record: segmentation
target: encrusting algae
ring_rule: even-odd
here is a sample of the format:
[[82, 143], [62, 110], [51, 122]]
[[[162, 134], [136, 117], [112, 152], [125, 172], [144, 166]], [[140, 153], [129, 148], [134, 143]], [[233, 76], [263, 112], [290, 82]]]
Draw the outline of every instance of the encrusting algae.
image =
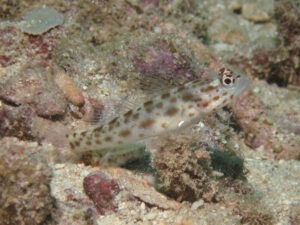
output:
[[240, 94], [248, 85], [248, 81], [227, 68], [220, 68], [218, 78], [207, 84], [203, 85], [199, 79], [187, 83], [180, 87], [177, 87], [146, 102], [141, 106], [137, 108], [129, 110], [124, 114], [113, 119], [105, 125], [84, 131], [79, 131], [67, 136], [69, 140], [71, 148], [77, 152], [82, 152], [92, 150], [103, 150], [102, 156], [109, 152], [108, 148], [114, 148], [119, 146], [131, 144], [150, 137], [159, 136], [171, 131], [177, 130], [199, 121], [202, 116], [211, 112], [215, 109], [226, 105], [236, 96]]

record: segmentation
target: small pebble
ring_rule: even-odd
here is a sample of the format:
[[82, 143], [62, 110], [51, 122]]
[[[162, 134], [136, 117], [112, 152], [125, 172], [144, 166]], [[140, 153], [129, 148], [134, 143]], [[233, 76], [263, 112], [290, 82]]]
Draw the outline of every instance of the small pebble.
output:
[[72, 79], [68, 76], [62, 71], [60, 71], [56, 74], [55, 79], [55, 81], [58, 86], [64, 94], [64, 95], [73, 105], [78, 106], [82, 106], [85, 102], [84, 97], [81, 91], [75, 85]]
[[204, 203], [203, 199], [199, 199], [199, 200], [194, 202], [191, 207], [192, 210], [194, 210], [198, 209], [204, 205]]
[[264, 11], [257, 7], [256, 5], [252, 4], [244, 4], [242, 7], [242, 15], [244, 18], [254, 22], [267, 22], [271, 19], [267, 12]]

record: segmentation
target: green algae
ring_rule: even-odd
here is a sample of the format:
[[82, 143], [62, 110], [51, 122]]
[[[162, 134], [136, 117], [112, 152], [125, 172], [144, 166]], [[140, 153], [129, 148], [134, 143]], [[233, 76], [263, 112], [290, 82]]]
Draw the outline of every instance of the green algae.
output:
[[233, 152], [234, 151], [213, 151], [210, 156], [211, 156], [211, 161], [212, 161], [211, 165], [213, 169], [219, 171], [223, 173], [225, 177], [229, 177], [235, 179], [245, 179], [245, 177], [244, 160]]

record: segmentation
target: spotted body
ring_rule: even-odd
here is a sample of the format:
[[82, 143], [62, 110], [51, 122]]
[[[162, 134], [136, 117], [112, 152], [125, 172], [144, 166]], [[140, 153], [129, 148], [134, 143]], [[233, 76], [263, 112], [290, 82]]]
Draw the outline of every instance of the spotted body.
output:
[[106, 124], [83, 132], [75, 132], [68, 136], [71, 148], [76, 151], [95, 150], [112, 148], [133, 143], [150, 137], [162, 135], [165, 133], [179, 129], [199, 120], [204, 114], [208, 114], [213, 110], [227, 104], [247, 86], [247, 80], [235, 74], [227, 68], [223, 68], [219, 70], [218, 78], [209, 83], [204, 85], [198, 80], [187, 83], [180, 87], [175, 88], [154, 98], [137, 108], [130, 110], [123, 115], [115, 118]]

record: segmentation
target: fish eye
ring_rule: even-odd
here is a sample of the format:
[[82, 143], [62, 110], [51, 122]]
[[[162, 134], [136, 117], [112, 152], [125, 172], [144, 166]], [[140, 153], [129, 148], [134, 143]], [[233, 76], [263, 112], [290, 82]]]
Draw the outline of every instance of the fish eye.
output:
[[228, 86], [234, 83], [234, 79], [231, 77], [224, 77], [223, 79], [223, 83], [222, 81], [223, 85], [224, 85]]
[[234, 84], [235, 80], [235, 79], [233, 75], [233, 71], [228, 68], [221, 68], [219, 71], [220, 80], [222, 84], [222, 85], [226, 86], [230, 86]]

